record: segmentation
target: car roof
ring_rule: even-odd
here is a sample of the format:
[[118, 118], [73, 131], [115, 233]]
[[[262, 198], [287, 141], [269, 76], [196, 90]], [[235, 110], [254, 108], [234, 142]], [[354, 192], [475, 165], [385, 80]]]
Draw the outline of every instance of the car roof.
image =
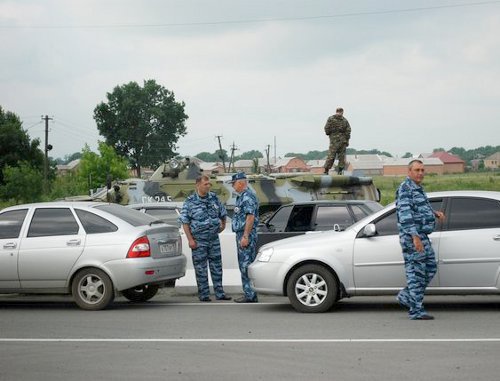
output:
[[343, 205], [350, 204], [348, 205], [370, 204], [377, 204], [381, 205], [377, 202], [372, 200], [313, 200], [309, 201], [306, 201], [294, 202], [282, 205], [284, 206], [297, 205], [318, 205], [325, 204], [332, 205], [330, 204], [337, 205]]
[[135, 209], [147, 208], [154, 209], [159, 209], [167, 207], [174, 208], [182, 208], [183, 204], [183, 202], [168, 201], [169, 202], [158, 202], [142, 203], [138, 203], [126, 205], [127, 207]]
[[496, 191], [469, 190], [458, 190], [456, 191], [447, 191], [431, 192], [427, 193], [427, 196], [432, 198], [437, 197], [473, 197], [488, 198], [500, 200], [500, 192]]
[[92, 207], [97, 205], [101, 205], [110, 204], [110, 203], [94, 201], [52, 201], [50, 202], [41, 202], [37, 203], [21, 204], [4, 208], [3, 210], [10, 210], [37, 207]]

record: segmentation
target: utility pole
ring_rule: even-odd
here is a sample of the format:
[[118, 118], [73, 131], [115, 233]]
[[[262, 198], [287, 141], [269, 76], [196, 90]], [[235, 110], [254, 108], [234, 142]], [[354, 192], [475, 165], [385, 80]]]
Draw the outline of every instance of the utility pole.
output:
[[45, 115], [45, 118], [42, 114], [41, 118], [45, 121], [45, 135], [44, 156], [44, 190], [48, 192], [48, 151], [52, 150], [52, 145], [48, 144], [48, 121], [54, 119]]
[[234, 141], [233, 144], [231, 147], [231, 154], [229, 168], [230, 172], [231, 170], [231, 163], [232, 165], [233, 172], [235, 171], [234, 162], [234, 151], [238, 149], [235, 145]]
[[224, 153], [222, 149], [221, 142], [220, 138], [221, 140], [222, 135], [217, 135], [219, 136], [216, 136], [218, 140], [219, 146], [219, 153], [220, 151], [219, 157], [220, 157], [222, 161], [223, 167], [224, 172], [226, 172], [225, 162], [224, 157]]
[[269, 143], [266, 147], [265, 151], [266, 155], [266, 160], [267, 164], [266, 165], [266, 172], [268, 175], [271, 171], [270, 170], [270, 163], [269, 159], [270, 151], [270, 146]]

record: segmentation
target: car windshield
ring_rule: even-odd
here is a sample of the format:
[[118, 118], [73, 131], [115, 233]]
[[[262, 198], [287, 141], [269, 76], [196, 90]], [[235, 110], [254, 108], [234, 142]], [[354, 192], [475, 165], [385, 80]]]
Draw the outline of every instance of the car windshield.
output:
[[158, 218], [149, 215], [120, 205], [114, 204], [104, 204], [95, 206], [95, 208], [103, 210], [121, 219], [134, 226], [138, 226], [149, 225], [158, 221]]

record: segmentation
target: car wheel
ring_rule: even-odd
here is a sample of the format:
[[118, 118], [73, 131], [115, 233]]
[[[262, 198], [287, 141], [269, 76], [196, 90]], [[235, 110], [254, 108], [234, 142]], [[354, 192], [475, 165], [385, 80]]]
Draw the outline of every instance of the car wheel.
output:
[[77, 305], [81, 308], [87, 310], [100, 310], [105, 308], [114, 300], [114, 294], [113, 285], [108, 275], [104, 272], [102, 270], [89, 268], [79, 271], [72, 282], [72, 295]]
[[154, 297], [157, 293], [159, 289], [159, 285], [145, 285], [138, 287], [132, 288], [122, 291], [123, 296], [132, 302], [144, 302], [149, 300]]
[[292, 305], [298, 312], [310, 312], [308, 313], [324, 312], [330, 309], [335, 302], [338, 292], [338, 286], [335, 278], [331, 272], [324, 267], [319, 265], [310, 264], [302, 266], [295, 270], [290, 277], [287, 284], [287, 294]]

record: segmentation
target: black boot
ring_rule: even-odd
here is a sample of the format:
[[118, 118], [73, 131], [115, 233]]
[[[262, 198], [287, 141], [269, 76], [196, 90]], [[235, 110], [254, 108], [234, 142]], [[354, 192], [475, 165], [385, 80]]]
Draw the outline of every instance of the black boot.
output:
[[329, 174], [329, 170], [327, 169], [325, 169], [324, 172], [325, 175], [328, 175]]
[[338, 175], [342, 175], [343, 171], [343, 168], [342, 167], [338, 167], [337, 172]]

